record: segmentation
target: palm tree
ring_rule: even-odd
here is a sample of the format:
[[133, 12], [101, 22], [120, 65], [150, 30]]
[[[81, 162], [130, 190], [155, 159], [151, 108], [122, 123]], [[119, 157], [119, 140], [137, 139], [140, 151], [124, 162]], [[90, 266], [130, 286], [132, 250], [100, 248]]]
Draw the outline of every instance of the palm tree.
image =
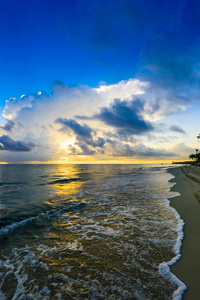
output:
[[[191, 154], [190, 153], [189, 158], [193, 160], [193, 161], [200, 162], [200, 150], [199, 149], [195, 149], [196, 153], [197, 154]], [[200, 139], [200, 134], [196, 137], [199, 139]]]
[[190, 154], [189, 157], [191, 159], [194, 161], [196, 158], [196, 154]]

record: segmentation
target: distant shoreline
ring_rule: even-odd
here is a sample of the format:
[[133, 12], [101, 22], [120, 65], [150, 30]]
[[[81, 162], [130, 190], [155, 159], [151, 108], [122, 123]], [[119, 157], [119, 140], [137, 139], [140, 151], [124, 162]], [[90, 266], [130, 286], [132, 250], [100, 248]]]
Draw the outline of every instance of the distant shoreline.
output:
[[187, 289], [183, 296], [183, 300], [195, 300], [199, 299], [200, 289], [200, 285], [199, 281], [200, 275], [200, 167], [190, 165], [190, 166], [179, 167], [171, 168], [168, 171], [176, 177], [169, 181], [177, 183], [171, 188], [171, 191], [175, 191], [180, 193], [181, 195], [170, 199], [170, 205], [177, 210], [181, 217], [185, 221], [184, 232], [184, 237], [182, 246], [181, 251], [181, 259], [174, 265], [170, 267], [172, 273], [176, 275], [179, 279], [185, 283], [187, 287]]

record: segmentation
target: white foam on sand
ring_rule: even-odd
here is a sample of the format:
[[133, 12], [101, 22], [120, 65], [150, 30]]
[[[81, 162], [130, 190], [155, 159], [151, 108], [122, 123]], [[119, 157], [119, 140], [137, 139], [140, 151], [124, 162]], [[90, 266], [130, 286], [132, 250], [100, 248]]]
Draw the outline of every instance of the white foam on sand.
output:
[[[185, 284], [176, 277], [170, 270], [170, 266], [174, 264], [181, 258], [181, 254], [180, 252], [182, 244], [182, 241], [184, 237], [183, 228], [185, 223], [184, 222], [181, 218], [177, 211], [172, 207], [170, 205], [170, 201], [167, 199], [165, 199], [168, 207], [174, 212], [177, 222], [177, 226], [176, 230], [177, 234], [177, 239], [174, 248], [175, 257], [173, 257], [170, 261], [161, 263], [159, 266], [159, 273], [166, 279], [170, 281], [178, 286], [178, 289], [174, 292], [173, 297], [174, 300], [181, 300], [184, 292], [187, 288]], [[176, 197], [181, 195], [180, 193], [176, 193], [176, 195], [171, 197], [168, 198], [171, 198]], [[173, 176], [171, 179], [175, 178], [175, 176], [171, 174]], [[172, 186], [173, 186], [177, 183], [173, 183]]]

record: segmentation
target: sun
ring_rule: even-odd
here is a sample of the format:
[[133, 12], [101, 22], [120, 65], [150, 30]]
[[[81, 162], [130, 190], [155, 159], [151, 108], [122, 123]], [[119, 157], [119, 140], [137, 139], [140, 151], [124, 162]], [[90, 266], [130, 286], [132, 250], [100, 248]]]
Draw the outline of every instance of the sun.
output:
[[68, 139], [61, 143], [60, 148], [61, 150], [65, 150], [68, 154], [69, 153], [68, 148], [70, 144], [72, 147], [76, 147], [75, 144], [75, 138], [68, 138]]

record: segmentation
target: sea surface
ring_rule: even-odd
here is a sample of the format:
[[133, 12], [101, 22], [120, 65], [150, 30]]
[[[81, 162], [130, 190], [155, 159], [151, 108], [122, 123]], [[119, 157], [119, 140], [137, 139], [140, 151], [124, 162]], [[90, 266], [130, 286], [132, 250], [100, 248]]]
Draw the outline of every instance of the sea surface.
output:
[[180, 256], [183, 222], [175, 210], [170, 207], [168, 199], [178, 194], [169, 191], [173, 183], [168, 181], [174, 177], [166, 170], [170, 166], [162, 165], [0, 165], [0, 299], [44, 300], [49, 299], [146, 299], [181, 299], [181, 295], [185, 287], [170, 271], [168, 265], [173, 264]]

